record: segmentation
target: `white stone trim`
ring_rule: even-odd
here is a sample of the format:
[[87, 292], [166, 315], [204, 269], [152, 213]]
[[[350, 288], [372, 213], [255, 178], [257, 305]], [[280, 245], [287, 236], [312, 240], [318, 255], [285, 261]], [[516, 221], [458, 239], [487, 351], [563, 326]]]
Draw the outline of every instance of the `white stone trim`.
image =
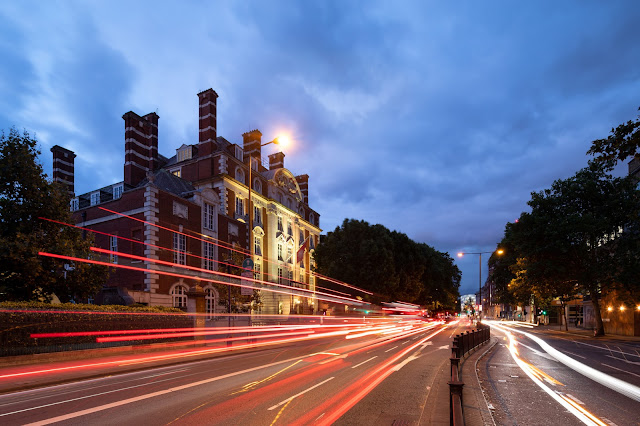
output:
[[204, 116], [200, 116], [199, 118], [200, 120], [205, 119], [212, 117], [216, 118], [217, 116], [214, 114], [210, 113]]
[[71, 163], [58, 158], [56, 158], [53, 160], [53, 164], [60, 163], [68, 166], [73, 168], [74, 167], [74, 163]]
[[200, 129], [199, 131], [200, 133], [210, 130], [216, 131], [216, 128], [213, 126], [208, 126], [208, 127], [204, 129]]
[[53, 167], [52, 172], [56, 172], [64, 174], [68, 176], [74, 177], [74, 173], [72, 172], [68, 172], [68, 171]]
[[202, 108], [210, 105], [213, 104], [215, 105], [217, 103], [214, 101], [209, 100], [209, 101], [205, 102], [207, 103], [201, 104], [200, 103], [199, 108]]
[[152, 157], [148, 157], [138, 153], [139, 152], [130, 149], [126, 149], [125, 151], [125, 155], [128, 154], [132, 154], [139, 158], [140, 158], [146, 161], [150, 161], [154, 159]]
[[[146, 135], [134, 127], [125, 127], [125, 132], [128, 131], [132, 131], [142, 137], [147, 139], [151, 138], [151, 135]], [[125, 142], [127, 141], [125, 138]]]
[[[78, 223], [77, 226], [84, 227], [93, 225], [113, 220], [123, 217], [119, 215], [113, 214], [108, 216], [107, 216], [96, 219], [90, 220], [83, 222]], [[137, 209], [131, 210], [121, 213], [127, 215], [133, 215], [145, 212], [145, 208], [139, 208]]]

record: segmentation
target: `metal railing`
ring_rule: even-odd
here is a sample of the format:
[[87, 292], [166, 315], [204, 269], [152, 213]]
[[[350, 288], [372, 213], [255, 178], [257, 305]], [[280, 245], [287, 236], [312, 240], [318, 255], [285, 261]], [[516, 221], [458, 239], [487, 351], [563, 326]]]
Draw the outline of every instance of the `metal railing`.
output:
[[490, 327], [479, 325], [477, 330], [456, 335], [453, 340], [452, 353], [450, 358], [451, 368], [451, 380], [448, 382], [450, 390], [450, 424], [455, 426], [464, 425], [463, 408], [463, 389], [464, 383], [460, 378], [460, 360], [468, 353], [477, 347], [490, 340]]

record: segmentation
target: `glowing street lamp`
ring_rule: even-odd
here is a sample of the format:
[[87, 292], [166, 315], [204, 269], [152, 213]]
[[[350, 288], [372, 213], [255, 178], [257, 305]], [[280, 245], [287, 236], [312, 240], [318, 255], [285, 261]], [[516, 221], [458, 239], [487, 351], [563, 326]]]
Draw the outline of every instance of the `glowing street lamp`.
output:
[[[475, 254], [479, 255], [479, 296], [480, 306], [482, 306], [482, 281], [481, 283], [482, 277], [481, 273], [482, 267], [482, 254], [491, 254], [495, 252], [458, 252], [456, 256], [461, 257], [468, 254]], [[505, 251], [501, 249], [495, 251], [498, 255], [502, 255]], [[481, 319], [480, 311], [479, 313], [479, 319]]]

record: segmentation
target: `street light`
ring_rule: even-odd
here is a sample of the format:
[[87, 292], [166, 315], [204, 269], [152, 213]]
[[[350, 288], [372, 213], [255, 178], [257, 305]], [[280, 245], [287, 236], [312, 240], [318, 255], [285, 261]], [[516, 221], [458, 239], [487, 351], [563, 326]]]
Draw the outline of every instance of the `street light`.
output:
[[[457, 253], [458, 257], [462, 257], [468, 254], [475, 254], [479, 255], [479, 295], [478, 300], [479, 298], [480, 308], [480, 312], [482, 304], [482, 278], [481, 274], [482, 266], [482, 254], [490, 254], [494, 253], [493, 251], [491, 252], [461, 252]], [[501, 249], [495, 251], [498, 255], [502, 255], [505, 251]], [[479, 318], [481, 320], [481, 315], [479, 311]]]

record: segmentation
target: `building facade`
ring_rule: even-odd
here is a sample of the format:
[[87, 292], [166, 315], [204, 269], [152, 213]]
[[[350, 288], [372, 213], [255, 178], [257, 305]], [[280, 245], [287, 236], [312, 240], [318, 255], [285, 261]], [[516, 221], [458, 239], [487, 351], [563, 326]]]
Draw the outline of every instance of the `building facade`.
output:
[[[267, 162], [262, 160], [262, 134], [258, 129], [242, 134], [242, 144], [234, 144], [217, 135], [217, 93], [211, 89], [199, 93], [199, 143], [180, 145], [173, 156], [166, 157], [158, 153], [158, 115], [153, 113], [142, 116], [130, 111], [124, 114], [125, 138], [124, 180], [77, 196], [74, 192], [74, 153], [57, 145], [51, 149], [54, 159], [53, 179], [68, 185], [76, 224], [94, 235], [95, 245], [114, 267], [107, 286], [96, 298], [97, 303], [137, 303], [185, 308], [189, 305], [189, 290], [198, 285], [205, 291], [207, 312], [227, 311], [221, 304], [220, 286], [206, 280], [240, 282], [238, 278], [222, 277], [218, 272], [238, 271], [240, 261], [253, 260], [253, 278], [266, 284], [260, 292], [261, 313], [311, 313], [317, 311], [317, 302], [313, 295], [316, 281], [311, 271], [312, 253], [319, 241], [319, 214], [308, 205], [308, 175], [296, 176], [284, 167], [285, 154], [280, 152], [270, 155]], [[286, 293], [286, 287], [308, 290], [309, 298]], [[279, 292], [267, 291], [268, 283], [280, 283]]]

